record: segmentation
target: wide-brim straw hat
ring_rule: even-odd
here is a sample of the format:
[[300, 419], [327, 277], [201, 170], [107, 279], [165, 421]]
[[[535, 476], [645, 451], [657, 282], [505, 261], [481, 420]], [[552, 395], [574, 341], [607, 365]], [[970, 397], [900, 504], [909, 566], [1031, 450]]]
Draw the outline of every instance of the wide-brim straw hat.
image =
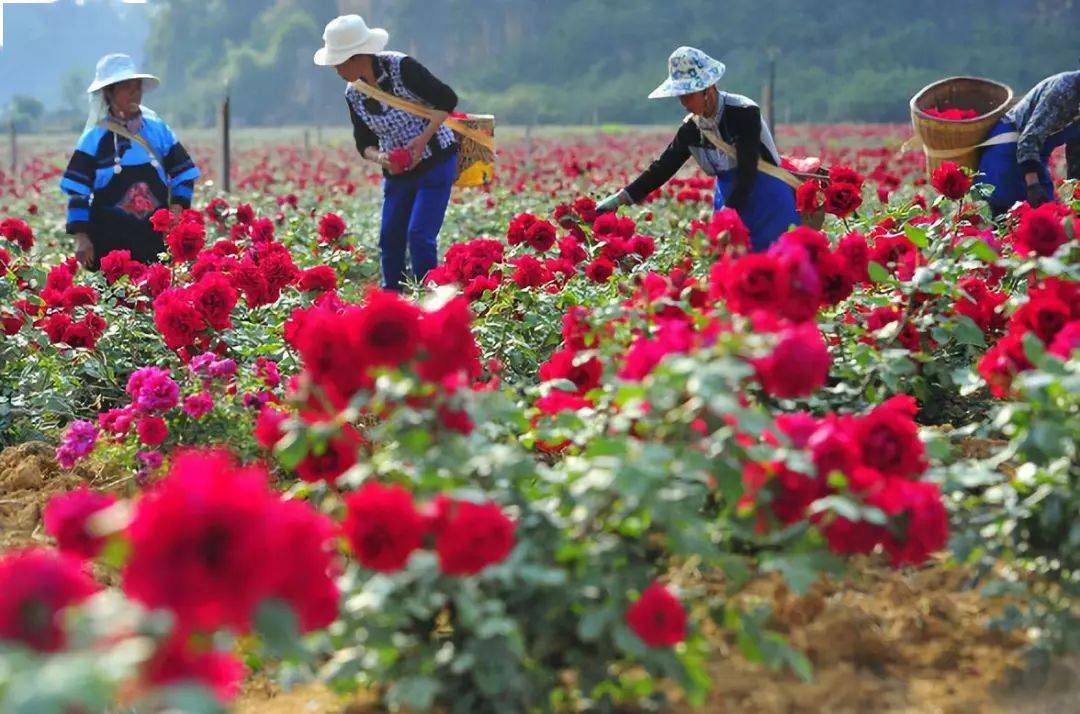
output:
[[160, 79], [154, 75], [138, 72], [133, 59], [125, 54], [116, 53], [106, 55], [99, 60], [96, 67], [95, 78], [86, 90], [88, 94], [95, 92], [113, 84], [132, 79], [143, 79], [143, 91], [148, 92], [157, 88], [160, 84]]
[[336, 18], [327, 24], [323, 34], [324, 46], [314, 53], [314, 61], [317, 66], [336, 66], [359, 54], [374, 54], [383, 50], [387, 45], [389, 36], [387, 30], [380, 28], [369, 28], [360, 15], [344, 15]]
[[675, 50], [668, 59], [669, 77], [648, 95], [650, 99], [681, 96], [706, 89], [716, 84], [724, 76], [726, 69], [724, 63], [714, 59], [701, 50], [691, 47], [683, 46]]

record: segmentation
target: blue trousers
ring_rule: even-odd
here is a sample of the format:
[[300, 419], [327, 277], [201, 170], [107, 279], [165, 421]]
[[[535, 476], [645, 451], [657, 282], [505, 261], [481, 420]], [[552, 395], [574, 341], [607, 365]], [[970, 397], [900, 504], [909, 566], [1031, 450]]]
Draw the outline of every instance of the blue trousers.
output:
[[[983, 151], [980, 159], [979, 170], [983, 176], [977, 180], [996, 187], [988, 200], [994, 215], [1006, 212], [1015, 202], [1027, 200], [1027, 191], [1026, 182], [1017, 162], [1017, 144], [1012, 142], [988, 147]], [[1074, 124], [1049, 137], [1041, 151], [1041, 165], [1038, 172], [1040, 181], [1051, 195], [1055, 195], [1049, 171], [1049, 160], [1053, 150], [1080, 137], [1080, 122]], [[1017, 130], [1014, 124], [1003, 118], [992, 129], [988, 138]]]
[[[794, 190], [781, 179], [758, 172], [749, 198], [738, 214], [750, 232], [751, 248], [752, 252], [763, 252], [793, 226], [801, 225], [801, 219], [796, 209]], [[721, 172], [717, 177], [714, 199], [714, 208], [718, 210], [724, 207], [725, 196], [730, 194], [735, 177], [735, 171]]]
[[457, 157], [455, 153], [442, 162], [415, 176], [393, 176], [384, 178], [382, 217], [379, 242], [383, 288], [400, 292], [402, 281], [407, 278], [405, 257], [407, 248], [411, 262], [411, 276], [421, 281], [438, 263], [438, 237], [449, 201], [456, 174]]

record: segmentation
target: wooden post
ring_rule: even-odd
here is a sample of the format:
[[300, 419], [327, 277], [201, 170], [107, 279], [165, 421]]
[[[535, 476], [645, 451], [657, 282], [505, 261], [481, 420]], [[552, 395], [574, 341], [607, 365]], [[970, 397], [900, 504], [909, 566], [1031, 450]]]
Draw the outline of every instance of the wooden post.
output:
[[309, 129], [305, 128], [303, 134], [303, 138], [305, 157], [310, 159], [311, 153], [310, 133]]
[[227, 93], [222, 103], [220, 113], [220, 160], [221, 188], [226, 193], [231, 192], [231, 167], [230, 144], [230, 100]]
[[769, 131], [775, 137], [775, 91], [776, 69], [776, 59], [777, 51], [775, 48], [771, 48], [768, 53], [769, 57], [769, 69], [766, 89], [763, 98]]
[[13, 178], [15, 177], [18, 165], [17, 142], [17, 132], [15, 119], [10, 119], [10, 142], [11, 162], [10, 167]]

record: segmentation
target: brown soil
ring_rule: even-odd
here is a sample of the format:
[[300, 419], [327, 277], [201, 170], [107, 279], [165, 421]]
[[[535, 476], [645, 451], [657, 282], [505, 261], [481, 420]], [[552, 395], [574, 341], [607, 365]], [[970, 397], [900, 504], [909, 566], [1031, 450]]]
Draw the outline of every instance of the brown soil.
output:
[[1012, 673], [1022, 666], [1021, 650], [1027, 642], [1022, 634], [989, 631], [986, 624], [1005, 606], [1003, 601], [986, 599], [965, 587], [965, 572], [936, 563], [920, 570], [896, 571], [868, 560], [857, 563], [858, 573], [849, 581], [822, 580], [804, 597], [793, 596], [778, 577], [761, 578], [751, 584], [744, 598], [773, 604], [772, 627], [785, 635], [793, 646], [807, 654], [814, 666], [814, 681], [805, 684], [790, 674], [777, 674], [745, 661], [726, 638], [716, 638], [712, 668], [713, 688], [706, 711], [769, 712], [972, 712], [999, 711], [995, 703]]
[[41, 525], [42, 510], [53, 495], [75, 489], [81, 484], [93, 482], [100, 474], [89, 468], [80, 466], [70, 471], [63, 471], [54, 459], [55, 447], [44, 442], [28, 442], [0, 451], [0, 551], [48, 540]]

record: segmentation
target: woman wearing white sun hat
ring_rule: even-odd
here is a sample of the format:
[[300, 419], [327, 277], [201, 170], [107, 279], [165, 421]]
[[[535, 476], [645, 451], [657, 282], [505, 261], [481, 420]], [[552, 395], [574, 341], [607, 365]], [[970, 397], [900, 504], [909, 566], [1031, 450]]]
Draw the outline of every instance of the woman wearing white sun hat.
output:
[[102, 257], [114, 250], [128, 250], [132, 258], [146, 263], [153, 262], [164, 249], [162, 237], [152, 229], [149, 218], [158, 208], [167, 207], [176, 210], [190, 207], [199, 170], [167, 124], [156, 114], [141, 104], [143, 93], [154, 89], [161, 83], [157, 77], [137, 71], [132, 58], [123, 54], [109, 54], [99, 59], [94, 80], [88, 88], [89, 112], [87, 122], [60, 183], [61, 190], [69, 196], [67, 232], [75, 237], [75, 256], [87, 269], [96, 269]]
[[[716, 177], [715, 210], [726, 207], [736, 210], [751, 234], [751, 249], [763, 251], [793, 225], [800, 224], [792, 186], [771, 172], [759, 171], [759, 161], [779, 168], [780, 154], [756, 104], [746, 97], [720, 90], [717, 85], [725, 72], [726, 66], [695, 47], [679, 47], [669, 58], [669, 77], [650, 94], [649, 98], [678, 97], [685, 109], [690, 113], [665, 151], [634, 182], [597, 204], [600, 211], [612, 211], [623, 205], [638, 202], [668, 181], [692, 155], [706, 174]], [[717, 139], [733, 150], [730, 155], [712, 139]]]
[[[386, 30], [368, 27], [359, 15], [337, 17], [327, 25], [323, 36], [325, 46], [315, 53], [315, 64], [334, 67], [348, 84], [346, 94], [357, 150], [367, 159], [384, 167], [384, 198], [380, 236], [382, 284], [385, 289], [400, 290], [402, 280], [410, 276], [420, 281], [438, 262], [438, 238], [456, 174], [458, 145], [454, 133], [442, 124], [457, 105], [457, 95], [415, 59], [399, 52], [383, 51], [389, 39]], [[366, 95], [351, 84], [358, 80], [381, 91], [435, 110], [434, 119], [423, 118]], [[403, 166], [390, 161], [394, 152], [408, 151], [408, 160]], [[407, 248], [411, 261], [411, 271], [406, 274], [405, 257]]]

